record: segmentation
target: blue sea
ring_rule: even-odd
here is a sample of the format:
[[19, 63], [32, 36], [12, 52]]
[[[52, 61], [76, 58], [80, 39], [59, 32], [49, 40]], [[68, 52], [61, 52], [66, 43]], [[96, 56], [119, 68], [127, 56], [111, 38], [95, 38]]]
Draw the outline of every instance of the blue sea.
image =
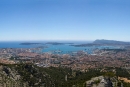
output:
[[[46, 52], [60, 54], [68, 54], [79, 51], [83, 51], [87, 53], [92, 54], [94, 49], [98, 49], [111, 48], [109, 49], [113, 48], [117, 48], [118, 47], [110, 46], [93, 46], [89, 47], [91, 46], [87, 47], [79, 47], [71, 46], [72, 45], [84, 44], [93, 42], [91, 41], [61, 41], [57, 43], [67, 43], [65, 44], [57, 45], [47, 44], [44, 43], [51, 42], [53, 41], [45, 41], [47, 42], [43, 41], [45, 42], [41, 41], [37, 42], [34, 41], [29, 43], [41, 43], [43, 44], [31, 45], [20, 45], [20, 43], [27, 43], [25, 42], [0, 42], [0, 48], [34, 48], [42, 46], [46, 46], [48, 48], [43, 48], [42, 51], [44, 54]], [[68, 43], [74, 43], [72, 44], [67, 44]]]

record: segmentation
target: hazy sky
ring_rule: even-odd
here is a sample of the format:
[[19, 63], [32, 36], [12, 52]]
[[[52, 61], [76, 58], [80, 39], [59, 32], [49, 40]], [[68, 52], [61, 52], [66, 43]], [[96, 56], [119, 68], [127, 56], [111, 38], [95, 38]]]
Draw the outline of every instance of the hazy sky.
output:
[[0, 0], [0, 41], [17, 40], [87, 40], [104, 39], [119, 40], [126, 41], [130, 41], [130, 0]]

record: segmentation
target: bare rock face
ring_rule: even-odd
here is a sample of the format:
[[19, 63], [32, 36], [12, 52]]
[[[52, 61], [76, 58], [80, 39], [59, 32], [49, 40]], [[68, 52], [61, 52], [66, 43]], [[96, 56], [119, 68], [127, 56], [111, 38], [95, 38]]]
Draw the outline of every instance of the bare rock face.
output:
[[21, 76], [17, 74], [15, 70], [3, 65], [0, 65], [0, 87], [9, 87], [7, 86], [12, 87], [27, 87], [28, 85], [26, 83], [22, 82], [20, 82]]

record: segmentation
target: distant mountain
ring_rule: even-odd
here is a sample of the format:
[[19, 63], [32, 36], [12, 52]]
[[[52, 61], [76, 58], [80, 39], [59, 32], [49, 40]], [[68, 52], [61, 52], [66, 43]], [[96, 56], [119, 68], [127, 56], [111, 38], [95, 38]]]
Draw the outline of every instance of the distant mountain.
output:
[[130, 45], [130, 42], [126, 42], [113, 40], [107, 40], [101, 39], [103, 40], [96, 40], [92, 43], [95, 44], [107, 44], [110, 45], [108, 44], [115, 45]]

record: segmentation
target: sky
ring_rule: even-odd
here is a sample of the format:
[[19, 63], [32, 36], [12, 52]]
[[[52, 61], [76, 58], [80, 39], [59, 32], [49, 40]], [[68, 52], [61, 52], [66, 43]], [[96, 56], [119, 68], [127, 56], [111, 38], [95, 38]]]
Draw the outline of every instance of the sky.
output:
[[41, 41], [48, 40], [79, 40], [83, 41], [87, 40], [106, 39], [111, 40], [130, 41], [130, 0], [0, 0], [0, 41], [24, 41], [37, 40]]

